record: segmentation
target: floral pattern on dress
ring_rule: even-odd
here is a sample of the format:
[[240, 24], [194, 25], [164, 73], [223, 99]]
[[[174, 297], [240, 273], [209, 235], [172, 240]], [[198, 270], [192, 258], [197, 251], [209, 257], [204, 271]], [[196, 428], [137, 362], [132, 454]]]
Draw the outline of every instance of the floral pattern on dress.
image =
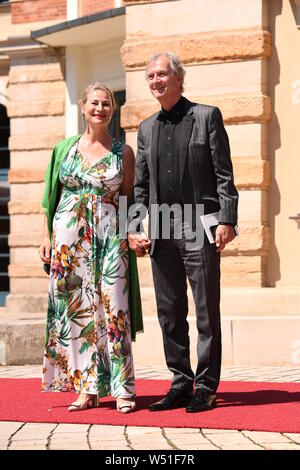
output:
[[87, 161], [77, 150], [78, 142], [74, 145], [61, 165], [59, 176], [62, 192], [53, 222], [51, 269], [49, 284], [42, 391], [82, 391], [103, 397], [109, 395], [116, 397], [131, 398], [135, 396], [134, 372], [131, 345], [130, 316], [128, 306], [128, 241], [119, 237], [118, 228], [119, 190], [123, 179], [122, 160], [122, 143], [113, 139], [112, 151], [90, 167]]

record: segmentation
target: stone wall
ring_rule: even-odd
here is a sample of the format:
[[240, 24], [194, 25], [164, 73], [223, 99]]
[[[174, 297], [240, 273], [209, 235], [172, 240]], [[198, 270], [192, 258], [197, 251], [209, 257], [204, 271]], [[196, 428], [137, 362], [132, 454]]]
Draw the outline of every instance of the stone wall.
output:
[[[224, 286], [247, 287], [258, 287], [267, 285], [267, 264], [270, 234], [267, 219], [267, 199], [270, 180], [270, 170], [268, 158], [267, 130], [271, 112], [271, 101], [267, 91], [267, 64], [271, 51], [271, 38], [267, 28], [266, 2], [262, 0], [243, 1], [229, 0], [225, 2], [200, 0], [195, 2], [191, 0], [163, 1], [126, 1], [126, 39], [121, 51], [122, 58], [126, 72], [126, 103], [122, 110], [122, 126], [127, 130], [127, 142], [136, 149], [137, 128], [140, 121], [158, 110], [160, 105], [152, 98], [145, 81], [145, 65], [148, 58], [154, 53], [167, 50], [179, 55], [186, 68], [185, 96], [193, 101], [218, 106], [221, 110], [230, 140], [236, 185], [240, 191], [239, 220], [240, 236], [224, 250], [222, 257], [222, 281]], [[149, 260], [139, 260], [140, 269], [148, 280]]]
[[9, 268], [10, 284], [10, 294], [7, 298], [6, 305], [8, 310], [28, 312], [33, 311], [45, 311], [45, 305], [41, 305], [39, 294], [47, 292], [48, 277], [44, 274], [38, 252], [38, 248], [41, 242], [41, 236], [43, 224], [41, 201], [44, 185], [43, 179], [53, 146], [65, 136], [65, 93], [64, 50], [52, 50], [46, 47], [36, 46], [36, 51], [29, 53], [24, 51], [12, 56], [9, 77], [9, 86], [8, 90], [9, 100], [8, 111], [11, 121], [11, 135], [9, 143], [11, 163], [9, 174], [9, 181], [11, 185], [11, 198], [9, 204], [9, 211], [11, 219], [9, 240], [10, 250], [10, 264]]

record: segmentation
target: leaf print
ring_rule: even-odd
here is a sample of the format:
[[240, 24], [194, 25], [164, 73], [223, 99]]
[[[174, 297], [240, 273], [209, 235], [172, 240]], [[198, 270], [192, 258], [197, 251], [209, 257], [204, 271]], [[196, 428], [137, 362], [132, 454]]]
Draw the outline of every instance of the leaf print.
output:
[[67, 313], [69, 320], [82, 327], [84, 325], [78, 321], [79, 319], [88, 318], [91, 316], [89, 315], [83, 315], [86, 313], [90, 311], [91, 311], [91, 307], [88, 307], [84, 309], [79, 310], [83, 302], [83, 300], [79, 297], [72, 300], [73, 294], [69, 296], [68, 308]]
[[94, 321], [92, 321], [84, 328], [83, 328], [78, 338], [84, 337], [87, 338], [89, 334], [93, 329], [94, 331]]
[[84, 227], [81, 227], [78, 232], [78, 236], [81, 238], [85, 237], [84, 236], [84, 230], [85, 232]]
[[113, 263], [111, 261], [103, 272], [103, 280], [106, 284], [111, 285], [113, 285], [118, 277], [119, 267], [117, 263]]
[[57, 219], [57, 220], [62, 216], [72, 200], [72, 196], [68, 195], [70, 194], [62, 193], [60, 201], [55, 214], [55, 219]]
[[89, 344], [87, 341], [84, 341], [82, 344], [81, 348], [79, 350], [79, 354], [83, 354], [84, 352], [88, 350], [90, 345]]
[[67, 347], [71, 339], [70, 332], [71, 334], [71, 329], [68, 325], [67, 320], [68, 319], [64, 318], [61, 323], [61, 329], [59, 333], [58, 340], [58, 341], [62, 346]]
[[50, 333], [50, 332], [54, 327], [55, 326], [56, 314], [55, 304], [51, 296], [52, 295], [49, 295], [48, 300], [47, 319], [46, 329], [45, 342], [46, 347], [49, 341]]
[[55, 359], [57, 358], [57, 354], [55, 349], [49, 349], [51, 348], [47, 349], [47, 353], [49, 357]]
[[72, 228], [71, 227], [76, 225], [77, 220], [76, 216], [75, 216], [71, 218], [66, 227], [66, 228], [70, 229], [68, 228]]
[[123, 365], [120, 379], [122, 383], [123, 382], [127, 381], [131, 374], [130, 362], [128, 362], [124, 364]]

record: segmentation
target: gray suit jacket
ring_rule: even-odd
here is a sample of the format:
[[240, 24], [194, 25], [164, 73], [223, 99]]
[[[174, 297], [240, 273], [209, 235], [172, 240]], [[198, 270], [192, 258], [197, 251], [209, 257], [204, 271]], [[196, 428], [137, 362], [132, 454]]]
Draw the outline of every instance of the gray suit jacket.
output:
[[[233, 173], [228, 136], [225, 130], [221, 113], [217, 107], [193, 103], [185, 98], [186, 114], [183, 120], [183, 136], [180, 151], [180, 179], [184, 203], [191, 203], [190, 197], [187, 196], [192, 186], [193, 204], [203, 204], [209, 208], [208, 212], [214, 212], [219, 211], [219, 223], [237, 224], [238, 193], [234, 184]], [[133, 202], [137, 204], [142, 204], [148, 208], [149, 214], [149, 239], [151, 231], [151, 225], [154, 221], [151, 217], [151, 205], [159, 203], [158, 196], [157, 154], [159, 130], [159, 122], [157, 118], [159, 113], [155, 113], [139, 125], [138, 134], [138, 144], [136, 160], [136, 172], [134, 185]], [[150, 254], [154, 252], [155, 240], [152, 240]], [[186, 173], [188, 168], [189, 180], [185, 177]], [[130, 214], [129, 221], [134, 217]]]

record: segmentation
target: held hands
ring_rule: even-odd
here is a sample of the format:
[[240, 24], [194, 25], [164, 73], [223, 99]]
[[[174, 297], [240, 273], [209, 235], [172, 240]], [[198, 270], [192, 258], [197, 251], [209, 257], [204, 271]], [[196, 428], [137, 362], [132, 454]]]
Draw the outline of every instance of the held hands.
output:
[[232, 225], [225, 225], [219, 224], [215, 232], [217, 252], [221, 252], [224, 248], [226, 244], [231, 242], [235, 237], [235, 234], [234, 229]]
[[[150, 247], [151, 243], [145, 233], [140, 234], [132, 234], [128, 235], [129, 248], [136, 252], [137, 257], [142, 257], [146, 254]], [[224, 248], [226, 244], [230, 243], [236, 236], [232, 225], [225, 225], [219, 224], [215, 232], [217, 252], [221, 252]]]
[[136, 252], [137, 257], [141, 257], [145, 256], [150, 247], [151, 243], [145, 233], [140, 233], [142, 234], [132, 234], [128, 235], [129, 248]]
[[39, 249], [39, 253], [41, 260], [45, 263], [49, 264], [51, 260], [50, 257], [51, 245], [50, 238], [48, 237], [44, 237]]

